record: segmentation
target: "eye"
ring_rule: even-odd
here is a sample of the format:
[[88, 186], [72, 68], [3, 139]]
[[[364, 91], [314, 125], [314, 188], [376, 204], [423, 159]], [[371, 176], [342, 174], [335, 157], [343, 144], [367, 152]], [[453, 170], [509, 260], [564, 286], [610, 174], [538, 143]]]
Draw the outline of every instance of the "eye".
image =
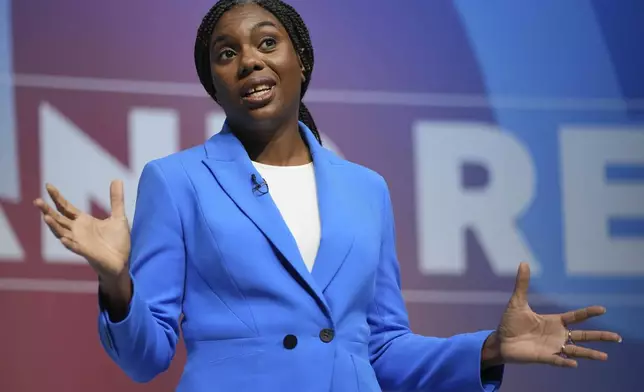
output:
[[235, 54], [235, 52], [231, 49], [228, 48], [224, 49], [220, 52], [219, 57], [220, 60], [229, 60], [233, 58]]
[[266, 38], [261, 41], [260, 48], [264, 49], [265, 50], [270, 50], [274, 48], [276, 46], [277, 42], [274, 38]]

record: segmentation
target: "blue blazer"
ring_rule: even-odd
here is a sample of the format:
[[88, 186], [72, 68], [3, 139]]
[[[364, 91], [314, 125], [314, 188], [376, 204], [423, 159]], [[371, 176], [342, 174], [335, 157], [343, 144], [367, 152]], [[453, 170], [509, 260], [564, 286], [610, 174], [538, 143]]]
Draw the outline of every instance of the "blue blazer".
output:
[[103, 347], [116, 364], [134, 381], [146, 382], [167, 369], [174, 355], [181, 326], [188, 357], [177, 391], [193, 392], [212, 391], [339, 392], [412, 391], [455, 392], [496, 390], [500, 386], [502, 367], [489, 376], [480, 374], [480, 350], [490, 330], [444, 338], [425, 337], [411, 333], [401, 289], [395, 242], [394, 222], [388, 188], [383, 178], [373, 171], [342, 159], [319, 145], [303, 122], [299, 127], [312, 152], [317, 183], [321, 224], [321, 242], [312, 273], [306, 268], [294, 239], [269, 195], [253, 191], [252, 174], [259, 176], [241, 143], [226, 127], [204, 144], [146, 164], [140, 179], [132, 232], [130, 271], [133, 283], [133, 295], [126, 319], [113, 323], [103, 309], [99, 316], [99, 331]]

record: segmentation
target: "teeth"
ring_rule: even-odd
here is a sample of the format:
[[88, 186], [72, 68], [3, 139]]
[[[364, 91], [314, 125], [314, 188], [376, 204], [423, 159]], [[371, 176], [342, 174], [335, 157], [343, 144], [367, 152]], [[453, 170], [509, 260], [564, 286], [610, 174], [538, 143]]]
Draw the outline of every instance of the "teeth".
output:
[[248, 95], [250, 95], [254, 93], [265, 91], [270, 89], [270, 86], [266, 85], [262, 85], [258, 86], [249, 90]]

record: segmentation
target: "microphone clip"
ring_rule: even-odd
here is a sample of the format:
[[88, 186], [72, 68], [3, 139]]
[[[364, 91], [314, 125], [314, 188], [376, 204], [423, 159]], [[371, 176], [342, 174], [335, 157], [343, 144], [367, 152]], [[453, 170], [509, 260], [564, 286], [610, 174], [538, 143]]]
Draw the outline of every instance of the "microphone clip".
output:
[[253, 185], [252, 187], [252, 191], [255, 195], [262, 196], [268, 193], [269, 191], [269, 187], [267, 182], [262, 178], [260, 183], [255, 174], [251, 174], [251, 181]]

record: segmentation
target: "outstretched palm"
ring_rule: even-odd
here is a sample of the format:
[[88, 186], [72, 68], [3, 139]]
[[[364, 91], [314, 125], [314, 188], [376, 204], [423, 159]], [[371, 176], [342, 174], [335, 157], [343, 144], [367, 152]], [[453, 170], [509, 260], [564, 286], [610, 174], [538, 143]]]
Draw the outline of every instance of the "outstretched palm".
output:
[[518, 271], [515, 290], [503, 315], [497, 332], [500, 345], [500, 353], [505, 363], [539, 363], [570, 367], [577, 367], [577, 362], [574, 358], [583, 358], [599, 360], [605, 360], [608, 356], [602, 352], [578, 346], [574, 343], [593, 341], [621, 341], [620, 336], [612, 332], [600, 331], [569, 331], [568, 326], [605, 313], [605, 309], [600, 306], [593, 306], [561, 314], [540, 315], [534, 312], [530, 307], [527, 300], [527, 293], [530, 277], [530, 272], [528, 264], [522, 263]]
[[126, 268], [130, 250], [130, 234], [129, 225], [124, 211], [123, 190], [122, 181], [112, 181], [110, 191], [112, 212], [108, 218], [101, 220], [80, 211], [65, 199], [54, 186], [47, 185], [47, 190], [56, 207], [57, 212], [41, 199], [34, 200], [34, 204], [39, 207], [43, 214], [43, 218], [53, 233], [67, 249], [87, 259], [94, 270], [102, 277], [110, 277], [119, 276]]

